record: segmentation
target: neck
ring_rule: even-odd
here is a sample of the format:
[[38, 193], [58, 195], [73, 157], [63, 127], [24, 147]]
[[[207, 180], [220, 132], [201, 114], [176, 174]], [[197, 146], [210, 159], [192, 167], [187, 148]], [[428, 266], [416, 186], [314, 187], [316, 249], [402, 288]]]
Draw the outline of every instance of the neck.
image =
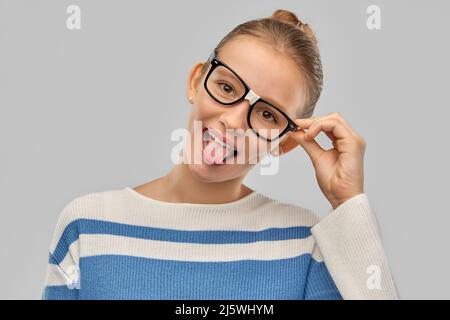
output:
[[251, 193], [253, 190], [242, 184], [244, 176], [221, 182], [205, 182], [200, 180], [194, 176], [189, 168], [187, 164], [178, 164], [172, 168], [170, 172], [163, 177], [159, 179], [160, 189], [162, 192], [161, 196], [170, 202], [180, 202], [206, 204], [217, 204], [235, 201]]

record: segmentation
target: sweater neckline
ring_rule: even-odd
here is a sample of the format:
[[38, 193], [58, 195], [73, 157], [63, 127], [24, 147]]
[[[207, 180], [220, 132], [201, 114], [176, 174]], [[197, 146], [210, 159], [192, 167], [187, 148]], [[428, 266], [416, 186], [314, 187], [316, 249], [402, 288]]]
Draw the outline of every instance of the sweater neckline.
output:
[[213, 204], [192, 203], [180, 202], [168, 202], [155, 199], [144, 195], [138, 192], [131, 187], [127, 186], [123, 190], [135, 198], [142, 200], [148, 203], [165, 207], [178, 208], [187, 208], [185, 207], [193, 208], [216, 209], [236, 207], [237, 206], [242, 205], [256, 201], [256, 200], [260, 194], [256, 190], [247, 195], [237, 200], [225, 203]]

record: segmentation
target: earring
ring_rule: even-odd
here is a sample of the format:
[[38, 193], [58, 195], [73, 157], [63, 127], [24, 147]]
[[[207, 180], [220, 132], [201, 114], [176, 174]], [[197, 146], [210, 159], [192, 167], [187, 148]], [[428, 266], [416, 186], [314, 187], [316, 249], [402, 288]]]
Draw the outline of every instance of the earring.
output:
[[191, 104], [193, 101], [193, 97], [191, 96], [190, 95], [188, 99]]

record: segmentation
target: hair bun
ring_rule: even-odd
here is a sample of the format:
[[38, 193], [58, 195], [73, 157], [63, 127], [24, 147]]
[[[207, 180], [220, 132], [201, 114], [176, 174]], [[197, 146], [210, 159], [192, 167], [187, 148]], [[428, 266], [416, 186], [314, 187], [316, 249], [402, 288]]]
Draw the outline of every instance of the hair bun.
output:
[[285, 10], [279, 9], [275, 11], [270, 18], [286, 22], [299, 26], [300, 26], [303, 24], [293, 12]]
[[292, 24], [299, 28], [308, 35], [311, 40], [315, 43], [317, 43], [317, 40], [314, 33], [308, 24], [304, 23], [292, 12], [287, 10], [279, 9], [275, 11], [274, 11], [272, 15], [269, 18]]

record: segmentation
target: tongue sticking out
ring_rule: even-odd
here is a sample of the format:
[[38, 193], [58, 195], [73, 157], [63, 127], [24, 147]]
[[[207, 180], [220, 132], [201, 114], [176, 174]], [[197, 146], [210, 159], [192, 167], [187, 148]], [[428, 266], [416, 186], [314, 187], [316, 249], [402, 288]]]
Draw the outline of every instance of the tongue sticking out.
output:
[[[205, 147], [203, 151], [203, 158], [206, 164], [210, 165], [213, 164], [220, 164], [224, 163], [224, 159], [228, 157], [232, 154], [234, 153], [234, 151], [224, 147], [217, 142], [213, 139], [205, 146]], [[205, 143], [207, 143], [206, 140]]]

